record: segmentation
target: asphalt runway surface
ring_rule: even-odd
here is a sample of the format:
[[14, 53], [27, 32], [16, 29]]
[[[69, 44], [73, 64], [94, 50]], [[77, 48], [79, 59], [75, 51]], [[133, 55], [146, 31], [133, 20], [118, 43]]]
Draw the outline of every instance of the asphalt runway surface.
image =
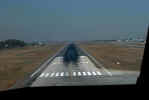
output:
[[59, 86], [68, 85], [81, 85], [92, 84], [90, 85], [97, 83], [96, 81], [97, 81], [96, 79], [101, 77], [104, 76], [111, 76], [103, 70], [101, 69], [96, 68], [94, 64], [87, 58], [89, 57], [84, 56], [80, 56], [79, 58], [79, 62], [75, 64], [76, 63], [70, 63], [67, 65], [66, 66], [63, 62], [63, 57], [56, 57], [51, 64], [48, 65], [48, 66], [40, 75], [32, 84], [31, 86], [46, 86], [61, 85]]

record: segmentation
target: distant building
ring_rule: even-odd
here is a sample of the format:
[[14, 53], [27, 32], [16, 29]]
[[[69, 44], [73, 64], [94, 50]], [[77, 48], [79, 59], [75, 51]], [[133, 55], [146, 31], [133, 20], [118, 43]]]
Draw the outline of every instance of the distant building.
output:
[[117, 42], [121, 42], [121, 40], [117, 40]]

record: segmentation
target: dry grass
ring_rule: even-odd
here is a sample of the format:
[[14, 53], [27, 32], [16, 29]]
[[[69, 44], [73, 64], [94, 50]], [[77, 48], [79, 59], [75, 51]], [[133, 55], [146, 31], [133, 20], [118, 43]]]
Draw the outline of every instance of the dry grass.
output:
[[30, 46], [22, 48], [18, 48], [6, 50], [1, 50], [0, 53], [0, 90], [3, 90], [9, 88], [13, 85], [14, 85], [16, 81], [25, 78], [23, 77], [29, 73], [33, 72], [38, 65], [50, 56], [54, 55], [63, 45], [59, 45], [61, 44], [57, 45], [51, 45], [47, 46], [37, 47]]
[[[143, 55], [144, 49], [145, 48], [138, 48], [132, 47], [128, 47], [116, 44], [104, 43], [106, 44], [82, 44], [79, 46], [83, 48], [93, 56], [95, 57], [97, 61], [101, 62], [106, 68], [110, 70], [110, 69], [119, 70], [124, 70], [139, 71], [140, 69], [140, 67]], [[119, 62], [120, 64], [116, 63]]]

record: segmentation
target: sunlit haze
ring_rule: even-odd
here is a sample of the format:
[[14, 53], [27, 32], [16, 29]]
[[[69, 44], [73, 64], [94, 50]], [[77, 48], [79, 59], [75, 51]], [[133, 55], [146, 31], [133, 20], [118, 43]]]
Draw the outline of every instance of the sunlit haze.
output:
[[6, 40], [4, 39], [14, 38], [23, 40], [27, 41], [42, 40], [57, 40], [61, 41], [66, 40], [91, 40], [118, 39], [127, 36], [131, 33], [144, 34], [146, 31], [147, 25], [149, 22], [149, 15], [148, 11], [149, 7], [149, 1], [145, 0], [0, 0], [0, 40]]

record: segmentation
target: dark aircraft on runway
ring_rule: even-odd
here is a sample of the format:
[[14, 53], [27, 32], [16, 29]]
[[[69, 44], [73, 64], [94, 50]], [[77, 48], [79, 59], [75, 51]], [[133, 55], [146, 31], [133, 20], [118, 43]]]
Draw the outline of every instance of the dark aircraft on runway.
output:
[[64, 52], [64, 57], [63, 61], [66, 63], [70, 63], [71, 62], [76, 63], [78, 60], [79, 55], [78, 54], [77, 49], [75, 45], [76, 44], [71, 43], [70, 45], [69, 43], [68, 49], [67, 47], [65, 54]]

